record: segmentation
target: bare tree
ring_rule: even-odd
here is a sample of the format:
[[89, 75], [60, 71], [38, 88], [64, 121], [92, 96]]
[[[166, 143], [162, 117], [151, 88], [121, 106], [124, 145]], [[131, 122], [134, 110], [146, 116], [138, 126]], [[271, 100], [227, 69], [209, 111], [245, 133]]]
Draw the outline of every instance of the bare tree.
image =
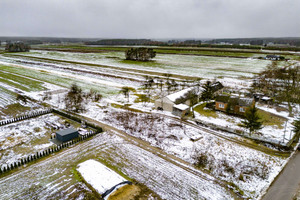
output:
[[278, 66], [276, 62], [274, 62], [270, 65], [256, 77], [252, 86], [252, 91], [258, 91], [263, 93], [266, 95], [270, 96], [279, 102], [287, 102], [288, 104], [290, 115], [292, 114], [293, 104], [300, 104], [300, 66], [293, 64], [287, 64], [284, 66]]
[[77, 86], [76, 84], [72, 84], [70, 89], [66, 95], [64, 99], [65, 104], [66, 108], [67, 109], [72, 111], [79, 112], [85, 110], [84, 99], [84, 95], [82, 89]]

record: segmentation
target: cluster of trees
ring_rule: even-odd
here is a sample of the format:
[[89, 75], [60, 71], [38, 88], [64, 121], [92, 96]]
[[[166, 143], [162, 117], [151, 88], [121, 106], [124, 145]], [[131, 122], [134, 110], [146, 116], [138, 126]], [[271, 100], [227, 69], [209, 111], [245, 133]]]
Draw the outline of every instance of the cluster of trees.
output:
[[87, 93], [83, 92], [83, 91], [78, 85], [74, 84], [72, 84], [69, 91], [68, 92], [65, 97], [64, 100], [67, 111], [68, 110], [76, 112], [81, 112], [85, 110], [85, 105], [88, 100], [91, 100], [96, 102], [102, 99], [102, 95], [100, 94], [96, 91], [92, 89]]
[[284, 66], [278, 66], [277, 62], [272, 62], [272, 64], [267, 66], [268, 67], [264, 70], [254, 79], [252, 87], [252, 92], [260, 92], [274, 99], [275, 102], [287, 102], [289, 109], [290, 114], [292, 114], [293, 104], [300, 104], [300, 66], [288, 63]]
[[27, 44], [22, 43], [24, 42], [18, 42], [14, 43], [7, 43], [7, 44], [5, 48], [6, 51], [11, 52], [28, 52], [30, 50], [30, 46]]
[[156, 52], [151, 48], [132, 48], [125, 51], [125, 53], [126, 60], [144, 61], [148, 61], [156, 56]]

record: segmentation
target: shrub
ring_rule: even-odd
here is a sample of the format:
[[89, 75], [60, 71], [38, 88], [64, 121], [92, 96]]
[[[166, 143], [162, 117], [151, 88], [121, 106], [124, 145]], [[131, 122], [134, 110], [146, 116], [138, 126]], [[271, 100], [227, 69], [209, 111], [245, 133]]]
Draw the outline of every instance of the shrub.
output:
[[202, 153], [199, 154], [201, 155], [196, 156], [196, 160], [195, 165], [198, 167], [203, 168], [207, 166], [208, 162], [208, 156], [206, 154]]

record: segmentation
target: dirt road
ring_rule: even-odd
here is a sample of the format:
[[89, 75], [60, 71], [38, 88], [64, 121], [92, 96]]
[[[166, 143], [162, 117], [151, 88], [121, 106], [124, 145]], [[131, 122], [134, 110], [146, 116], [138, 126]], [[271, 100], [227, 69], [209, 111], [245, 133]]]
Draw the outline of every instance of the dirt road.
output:
[[[265, 200], [290, 200], [294, 198], [300, 186], [300, 154], [298, 150], [295, 155], [292, 158], [284, 169], [280, 174], [275, 181], [268, 190], [266, 194], [262, 199]], [[298, 199], [300, 199], [300, 196], [298, 196]]]

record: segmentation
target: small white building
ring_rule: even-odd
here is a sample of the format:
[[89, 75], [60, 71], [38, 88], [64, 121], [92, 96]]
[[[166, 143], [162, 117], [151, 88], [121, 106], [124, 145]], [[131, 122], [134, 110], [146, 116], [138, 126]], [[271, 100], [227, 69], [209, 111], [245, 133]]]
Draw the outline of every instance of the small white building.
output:
[[188, 88], [172, 94], [156, 100], [155, 103], [155, 108], [159, 110], [162, 110], [171, 112], [175, 115], [180, 116], [182, 116], [183, 113], [187, 113], [189, 108], [190, 102], [190, 101], [188, 98], [188, 93], [195, 89], [193, 88]]

